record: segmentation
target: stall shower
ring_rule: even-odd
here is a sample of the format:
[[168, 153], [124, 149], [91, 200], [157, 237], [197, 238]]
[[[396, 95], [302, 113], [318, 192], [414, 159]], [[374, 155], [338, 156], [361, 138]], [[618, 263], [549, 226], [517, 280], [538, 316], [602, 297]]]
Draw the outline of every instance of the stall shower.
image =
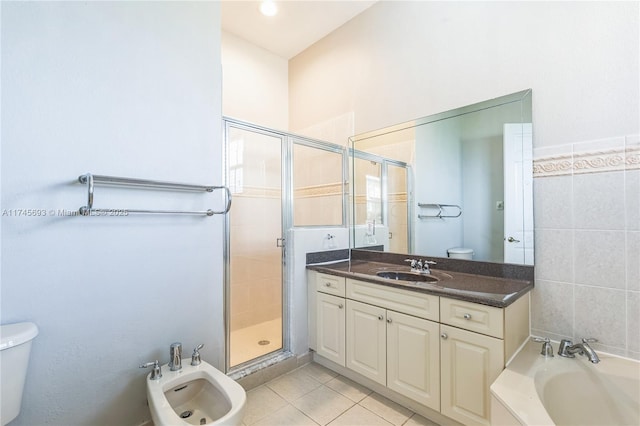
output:
[[[294, 226], [343, 226], [345, 222], [343, 180], [346, 158], [345, 148], [300, 137], [229, 118], [224, 118], [224, 139], [226, 154], [225, 174], [226, 182], [233, 195], [233, 205], [225, 220], [225, 243], [226, 368], [228, 372], [244, 370], [288, 351], [287, 302], [287, 275], [286, 260], [288, 256], [285, 233]], [[320, 157], [319, 161], [312, 161], [321, 168], [313, 173], [313, 167], [302, 166], [311, 156]], [[314, 202], [326, 207], [333, 203], [335, 208], [319, 209], [330, 213], [329, 217], [317, 217], [318, 207]]]

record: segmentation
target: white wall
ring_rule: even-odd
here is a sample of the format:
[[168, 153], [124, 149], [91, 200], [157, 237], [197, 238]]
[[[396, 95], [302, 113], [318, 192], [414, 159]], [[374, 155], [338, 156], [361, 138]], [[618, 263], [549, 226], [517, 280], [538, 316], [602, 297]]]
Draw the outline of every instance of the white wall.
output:
[[[389, 2], [379, 2], [289, 62], [290, 128], [297, 131], [348, 113], [354, 116], [356, 134], [530, 88], [533, 92], [533, 121], [534, 147], [541, 156], [567, 155], [571, 163], [572, 150], [607, 151], [610, 140], [631, 160], [637, 149], [640, 130], [639, 2]], [[591, 176], [553, 180], [535, 179], [536, 231], [536, 287], [532, 312], [532, 328], [553, 338], [591, 336], [601, 339], [603, 349], [639, 358], [640, 301], [638, 261], [640, 233], [633, 219], [638, 217], [638, 172], [632, 159], [621, 172], [596, 178], [601, 185], [588, 191]], [[611, 213], [624, 218], [604, 227], [600, 221], [610, 221]], [[616, 183], [614, 190], [605, 190], [607, 178]], [[541, 152], [541, 148], [553, 148], [563, 146], [558, 152]], [[551, 227], [539, 233], [541, 223]]]
[[[34, 342], [21, 414], [13, 425], [136, 425], [149, 419], [145, 390], [147, 370], [137, 369], [140, 363], [156, 359], [166, 364], [170, 342], [183, 341], [186, 357], [194, 345], [204, 342], [203, 359], [222, 366], [223, 325], [222, 270], [222, 255], [222, 218], [162, 216], [94, 217], [64, 217], [50, 211], [75, 210], [86, 202], [86, 188], [73, 181], [83, 172], [210, 184], [221, 183], [221, 92], [219, 4], [215, 2], [2, 2], [2, 209], [44, 209], [46, 217], [3, 216], [2, 224], [2, 323], [34, 321], [41, 331]], [[220, 198], [211, 195], [97, 187], [96, 207], [201, 209], [222, 207]]]
[[[447, 120], [416, 128], [415, 161], [414, 171], [415, 175], [414, 189], [417, 214], [429, 216], [437, 215], [439, 211], [436, 207], [420, 208], [416, 204], [448, 204], [464, 206], [463, 201], [463, 192], [460, 133], [461, 127], [457, 120]], [[447, 257], [447, 249], [463, 246], [463, 221], [456, 218], [448, 218], [444, 219], [432, 218], [416, 219], [415, 226], [415, 253], [422, 254], [430, 254], [434, 256]], [[444, 214], [457, 214], [457, 209], [448, 209]]]
[[306, 253], [323, 251], [328, 250], [323, 246], [325, 238], [328, 233], [334, 235], [333, 241], [336, 247], [332, 250], [345, 249], [349, 247], [349, 236], [347, 228], [291, 228], [287, 234], [288, 246], [294, 253], [287, 265], [289, 280], [287, 284], [289, 292], [288, 297], [290, 309], [289, 323], [291, 343], [290, 348], [295, 355], [305, 355], [309, 349], [307, 294], [307, 286]]
[[550, 145], [637, 132], [638, 114], [638, 2], [441, 2], [383, 1], [376, 4], [290, 61], [289, 70], [290, 128], [295, 131], [349, 112], [355, 113], [355, 134], [372, 130], [530, 88], [532, 92], [536, 146]]
[[503, 144], [501, 136], [463, 141], [461, 151], [463, 198], [462, 202], [464, 218], [463, 223], [463, 246], [474, 249], [474, 259], [500, 263], [504, 262], [503, 238], [504, 234], [504, 227], [503, 210], [496, 209], [496, 201], [504, 201], [503, 152]]
[[223, 115], [278, 130], [288, 130], [288, 61], [266, 50], [260, 48], [228, 32], [222, 32], [223, 101]]

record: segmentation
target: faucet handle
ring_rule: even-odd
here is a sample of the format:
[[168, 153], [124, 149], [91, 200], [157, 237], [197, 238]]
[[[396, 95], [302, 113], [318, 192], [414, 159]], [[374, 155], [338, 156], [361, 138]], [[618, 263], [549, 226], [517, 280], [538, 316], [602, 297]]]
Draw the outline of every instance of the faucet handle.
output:
[[550, 339], [546, 337], [544, 338], [535, 337], [534, 336], [533, 341], [539, 343], [543, 343], [541, 351], [541, 356], [542, 354], [545, 358], [550, 357], [554, 357], [553, 350], [553, 348], [550, 342]]
[[149, 380], [159, 380], [162, 376], [161, 368], [158, 359], [154, 361], [148, 362], [139, 366], [139, 368], [142, 368], [153, 367], [152, 371], [150, 375]]
[[424, 260], [424, 264], [427, 265], [427, 264], [429, 265], [433, 265], [437, 264], [437, 262], [428, 260]]
[[550, 339], [545, 337], [546, 338], [534, 337], [533, 337], [532, 341], [539, 343], [550, 343]]
[[558, 350], [558, 355], [562, 356], [563, 357], [574, 358], [575, 356], [567, 351], [573, 344], [572, 340], [566, 339], [562, 339]]
[[194, 348], [192, 356], [191, 365], [196, 366], [200, 364], [201, 363], [201, 359], [199, 351], [201, 349], [204, 347], [204, 344], [201, 344]]
[[417, 261], [416, 259], [406, 259], [403, 261], [408, 262], [409, 262], [412, 269], [416, 267]]

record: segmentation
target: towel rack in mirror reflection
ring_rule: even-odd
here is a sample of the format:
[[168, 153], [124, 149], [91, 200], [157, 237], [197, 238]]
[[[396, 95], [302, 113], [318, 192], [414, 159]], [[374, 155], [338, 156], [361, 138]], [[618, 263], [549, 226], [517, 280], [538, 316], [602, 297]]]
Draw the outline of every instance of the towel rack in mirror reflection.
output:
[[[97, 175], [87, 173], [78, 177], [79, 183], [87, 185], [87, 194], [88, 200], [86, 206], [80, 207], [79, 212], [82, 216], [99, 215], [110, 215], [115, 212], [121, 212], [123, 216], [130, 213], [151, 214], [207, 215], [212, 216], [216, 214], [225, 214], [229, 212], [231, 205], [232, 198], [231, 191], [225, 186], [221, 186], [199, 185], [142, 179]], [[125, 186], [132, 187], [162, 189], [179, 191], [207, 192], [212, 193], [217, 190], [224, 190], [226, 197], [226, 205], [224, 210], [219, 211], [215, 211], [211, 209], [198, 211], [168, 210], [123, 209], [94, 208], [94, 185]]]
[[[425, 203], [418, 203], [418, 207], [426, 209], [437, 210], [437, 213], [433, 214], [418, 214], [418, 219], [434, 218], [438, 218], [442, 219], [447, 218], [456, 218], [462, 215], [462, 210], [459, 205], [447, 204]], [[447, 213], [448, 209], [449, 211], [452, 209], [457, 209], [457, 214]]]

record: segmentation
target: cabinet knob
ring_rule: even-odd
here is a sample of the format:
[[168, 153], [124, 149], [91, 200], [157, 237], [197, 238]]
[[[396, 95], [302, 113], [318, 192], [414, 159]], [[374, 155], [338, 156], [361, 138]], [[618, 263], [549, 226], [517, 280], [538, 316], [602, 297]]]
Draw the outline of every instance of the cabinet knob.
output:
[[391, 324], [392, 323], [392, 319], [390, 318], [388, 318], [387, 321], [387, 323]]
[[441, 336], [442, 339], [446, 340], [448, 337], [449, 336], [445, 333], [442, 333]]
[[342, 303], [341, 303], [338, 305], [339, 309], [343, 309], [343, 307], [344, 307]]
[[472, 316], [470, 315], [472, 314], [465, 313], [463, 316], [464, 319], [469, 320], [470, 320]]
[[382, 320], [380, 321], [384, 320], [384, 319], [383, 315], [379, 315], [378, 318], [378, 320]]
[[330, 282], [326, 282], [325, 285], [327, 287], [331, 287], [331, 283]]

